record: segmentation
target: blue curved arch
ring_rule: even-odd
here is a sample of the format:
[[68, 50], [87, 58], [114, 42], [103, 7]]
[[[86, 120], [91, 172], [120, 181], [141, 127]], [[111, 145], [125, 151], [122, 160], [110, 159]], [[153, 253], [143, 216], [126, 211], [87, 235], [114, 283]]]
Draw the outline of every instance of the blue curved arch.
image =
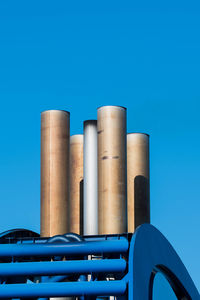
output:
[[11, 229], [0, 233], [0, 243], [8, 243], [8, 239], [10, 244], [11, 240], [15, 241], [18, 238], [35, 238], [40, 236], [39, 234], [31, 230], [26, 229], [22, 228], [14, 228], [16, 229]]
[[163, 235], [153, 226], [149, 224], [142, 224], [136, 231], [132, 238], [129, 251], [129, 281], [128, 286], [129, 300], [152, 300], [152, 290], [154, 277], [157, 272], [161, 272], [169, 282], [173, 289], [178, 299], [187, 300], [199, 300], [200, 296], [188, 272], [177, 254], [171, 245]]

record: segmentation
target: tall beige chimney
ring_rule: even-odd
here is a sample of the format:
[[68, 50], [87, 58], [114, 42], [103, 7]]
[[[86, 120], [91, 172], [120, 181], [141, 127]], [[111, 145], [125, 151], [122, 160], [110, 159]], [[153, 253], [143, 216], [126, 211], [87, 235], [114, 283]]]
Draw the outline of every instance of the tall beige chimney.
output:
[[98, 197], [99, 207], [98, 211], [99, 221], [99, 234], [119, 234], [127, 231], [127, 202], [126, 195], [127, 191], [126, 176], [126, 132], [126, 109], [119, 106], [104, 106], [99, 108], [98, 109], [98, 121], [97, 125], [98, 127]]
[[144, 223], [150, 223], [150, 198], [149, 175], [149, 135], [141, 133], [131, 133], [127, 135], [127, 181], [128, 203], [128, 232], [134, 232], [137, 227], [138, 226]]
[[69, 146], [70, 124], [70, 116], [69, 112], [57, 110], [42, 111], [41, 118], [41, 236], [45, 237], [53, 236], [59, 234], [64, 234], [68, 231], [67, 220], [67, 208], [69, 197]]
[[79, 234], [83, 234], [83, 217], [82, 219], [83, 213], [83, 134], [78, 134], [70, 137], [70, 196], [68, 213], [69, 227], [69, 231], [75, 233]]

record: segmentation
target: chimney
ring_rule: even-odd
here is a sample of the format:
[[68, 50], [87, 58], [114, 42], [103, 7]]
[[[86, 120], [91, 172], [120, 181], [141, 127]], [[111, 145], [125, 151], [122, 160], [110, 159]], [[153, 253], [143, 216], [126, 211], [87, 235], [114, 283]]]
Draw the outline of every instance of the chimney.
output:
[[134, 232], [136, 228], [140, 225], [144, 223], [150, 223], [150, 198], [149, 175], [149, 135], [141, 133], [131, 133], [127, 135], [127, 183], [128, 205], [128, 232]]
[[67, 220], [67, 208], [69, 197], [69, 146], [70, 124], [70, 114], [66, 111], [56, 110], [42, 111], [41, 118], [41, 237], [48, 237], [60, 234], [64, 234], [68, 231]]
[[104, 106], [99, 108], [98, 109], [98, 193], [99, 207], [98, 211], [99, 219], [99, 234], [119, 234], [127, 231], [127, 201], [126, 196], [127, 192], [126, 175], [126, 170], [127, 166], [126, 159], [126, 110], [124, 107], [116, 106]]
[[83, 187], [84, 193], [83, 220], [84, 235], [98, 235], [98, 186], [97, 188], [98, 183], [97, 176], [98, 176], [97, 165], [97, 120], [88, 120], [84, 122], [84, 189]]
[[68, 219], [69, 223], [68, 225], [69, 231], [78, 234], [83, 234], [83, 217], [82, 219], [83, 211], [83, 134], [78, 134], [70, 137], [70, 195], [68, 213]]

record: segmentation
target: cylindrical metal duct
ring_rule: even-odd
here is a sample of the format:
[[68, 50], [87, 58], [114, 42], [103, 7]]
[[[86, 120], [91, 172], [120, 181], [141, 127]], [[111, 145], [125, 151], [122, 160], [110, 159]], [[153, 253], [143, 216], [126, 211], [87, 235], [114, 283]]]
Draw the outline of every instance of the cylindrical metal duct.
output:
[[132, 133], [127, 135], [127, 181], [128, 203], [128, 232], [134, 232], [137, 227], [138, 226], [144, 223], [150, 223], [150, 196], [149, 173], [149, 135], [141, 133]]
[[68, 224], [69, 231], [75, 233], [79, 234], [83, 234], [83, 178], [83, 134], [78, 134], [70, 137], [70, 196], [68, 214], [69, 226]]
[[69, 196], [69, 143], [70, 121], [70, 115], [67, 111], [50, 110], [42, 112], [41, 117], [41, 236], [45, 237], [53, 236], [59, 234], [64, 234], [68, 231], [67, 224], [67, 208]]
[[84, 186], [83, 188], [84, 192], [83, 221], [84, 235], [94, 235], [98, 234], [98, 190], [97, 186], [98, 182], [97, 178], [98, 174], [97, 167], [97, 120], [89, 120], [84, 122]]
[[126, 196], [127, 192], [126, 175], [126, 109], [118, 106], [103, 106], [98, 109], [98, 195], [99, 207], [98, 211], [99, 217], [99, 234], [119, 234], [127, 231], [127, 201]]

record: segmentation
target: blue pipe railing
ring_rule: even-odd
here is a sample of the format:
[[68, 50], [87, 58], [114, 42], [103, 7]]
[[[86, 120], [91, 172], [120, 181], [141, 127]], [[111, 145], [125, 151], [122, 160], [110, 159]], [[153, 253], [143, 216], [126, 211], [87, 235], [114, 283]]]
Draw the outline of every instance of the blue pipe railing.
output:
[[46, 243], [38, 244], [2, 244], [0, 247], [0, 257], [6, 258], [7, 257], [28, 257], [33, 256], [37, 257], [64, 256], [68, 256], [87, 255], [92, 254], [96, 255], [106, 253], [111, 253], [109, 254], [118, 253], [126, 253], [128, 250], [129, 244], [126, 238], [124, 238], [117, 240], [110, 240], [86, 242], [60, 243], [50, 244]]
[[84, 295], [91, 296], [101, 296], [114, 295], [112, 296], [122, 295], [126, 292], [127, 284], [125, 280], [118, 280], [114, 281], [107, 281], [77, 282], [72, 282], [50, 283], [28, 284], [5, 284], [0, 286], [0, 299], [18, 298], [39, 297], [57, 297], [76, 296], [80, 296]]
[[[82, 300], [88, 296], [95, 298], [103, 296], [121, 296], [128, 297], [129, 300], [148, 300], [152, 299], [152, 291], [154, 275], [158, 272], [162, 272], [173, 288], [178, 299], [185, 299], [200, 300], [199, 294], [192, 280], [177, 254], [169, 243], [160, 232], [150, 225], [142, 225], [135, 233], [129, 242], [129, 236], [104, 236], [88, 237], [81, 241], [78, 237], [76, 241], [71, 242], [70, 237], [56, 238], [52, 239], [53, 243], [49, 242], [38, 243], [0, 244], [0, 279], [2, 284], [0, 284], [0, 299], [17, 299], [32, 298], [37, 299], [41, 298], [46, 299], [50, 297], [65, 297], [78, 296]], [[100, 255], [92, 260], [87, 260], [87, 255]], [[89, 280], [87, 275], [91, 275]]]
[[101, 260], [80, 260], [64, 261], [42, 262], [31, 262], [4, 263], [0, 264], [0, 277], [15, 276], [37, 276], [41, 275], [45, 276], [54, 275], [63, 275], [76, 273], [77, 274], [102, 273], [117, 273], [126, 271], [127, 264], [124, 259], [103, 259]]

